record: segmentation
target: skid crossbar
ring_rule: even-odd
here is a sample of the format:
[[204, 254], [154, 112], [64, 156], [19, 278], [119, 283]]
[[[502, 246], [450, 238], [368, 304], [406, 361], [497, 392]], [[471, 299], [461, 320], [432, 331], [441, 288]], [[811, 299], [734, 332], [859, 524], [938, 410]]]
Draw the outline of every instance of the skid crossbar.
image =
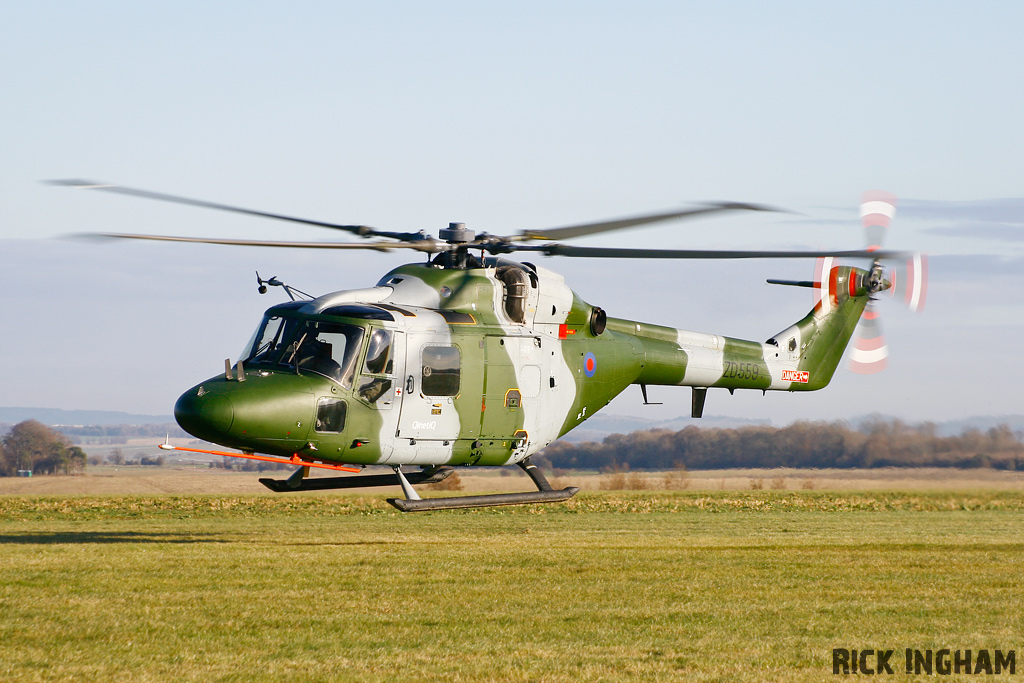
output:
[[559, 490], [554, 490], [539, 469], [528, 458], [518, 464], [530, 477], [539, 490], [535, 492], [509, 493], [424, 499], [404, 499], [392, 498], [387, 501], [401, 511], [406, 512], [516, 505], [539, 503], [561, 502], [573, 496], [579, 491], [579, 487], [569, 487]]
[[579, 491], [579, 487], [569, 487], [565, 489], [558, 490], [472, 496], [467, 496], [413, 500], [405, 499], [388, 499], [388, 502], [401, 511], [406, 512], [498, 506], [559, 502], [566, 500], [574, 495]]

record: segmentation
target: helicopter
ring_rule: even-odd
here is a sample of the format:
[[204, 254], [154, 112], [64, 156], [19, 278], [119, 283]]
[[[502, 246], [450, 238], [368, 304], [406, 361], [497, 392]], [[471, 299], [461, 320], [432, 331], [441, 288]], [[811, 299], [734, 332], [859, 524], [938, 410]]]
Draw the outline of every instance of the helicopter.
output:
[[[407, 250], [425, 254], [425, 260], [395, 267], [371, 287], [312, 296], [277, 279], [257, 277], [259, 292], [281, 286], [289, 300], [269, 307], [238, 360], [184, 392], [174, 406], [175, 419], [184, 430], [198, 438], [236, 451], [203, 450], [160, 444], [164, 448], [290, 464], [298, 468], [286, 479], [261, 478], [260, 482], [276, 493], [401, 485], [404, 497], [387, 500], [402, 512], [565, 501], [580, 490], [575, 486], [555, 490], [531, 460], [532, 456], [591, 417], [627, 388], [638, 384], [646, 404], [648, 385], [691, 387], [691, 417], [701, 418], [708, 390], [813, 391], [827, 387], [862, 317], [880, 294], [893, 288], [882, 261], [903, 258], [921, 264], [921, 255], [880, 249], [881, 235], [895, 211], [895, 198], [885, 194], [866, 195], [861, 211], [869, 237], [868, 249], [839, 251], [694, 250], [573, 246], [563, 240], [665, 221], [709, 217], [728, 212], [778, 211], [764, 205], [730, 202], [503, 236], [476, 232], [456, 222], [432, 236], [424, 232], [397, 232], [300, 218], [88, 180], [58, 180], [51, 183], [322, 227], [353, 234], [365, 241], [295, 242], [105, 233], [97, 237], [293, 248]], [[530, 262], [507, 258], [514, 253], [575, 258], [680, 259], [818, 258], [818, 275], [811, 281], [768, 280], [773, 284], [814, 288], [817, 300], [811, 312], [762, 343], [611, 317], [573, 292], [560, 274]], [[498, 466], [517, 465], [532, 479], [537, 491], [421, 499], [413, 485], [439, 483], [459, 466]], [[857, 362], [869, 369], [885, 359], [884, 344], [869, 335]], [[922, 302], [919, 264], [906, 287]], [[834, 264], [836, 258], [867, 259], [867, 268]], [[313, 468], [353, 473], [341, 476], [310, 477]], [[360, 474], [365, 467], [389, 466], [394, 474]]]

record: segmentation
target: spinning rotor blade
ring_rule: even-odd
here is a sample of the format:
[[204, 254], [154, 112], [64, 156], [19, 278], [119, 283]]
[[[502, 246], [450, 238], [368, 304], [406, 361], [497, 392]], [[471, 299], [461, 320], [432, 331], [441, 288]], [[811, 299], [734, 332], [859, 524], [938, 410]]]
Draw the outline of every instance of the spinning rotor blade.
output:
[[897, 198], [893, 194], [879, 190], [863, 192], [860, 208], [860, 214], [862, 218], [868, 250], [875, 251], [880, 249], [891, 220], [895, 214]]
[[900, 298], [911, 311], [918, 312], [923, 311], [926, 299], [927, 289], [927, 276], [928, 270], [927, 255], [922, 253], [912, 253], [907, 259], [896, 271], [893, 276], [892, 296]]
[[358, 225], [343, 225], [254, 210], [206, 201], [86, 180], [76, 179], [45, 181], [52, 185], [97, 190], [143, 198], [249, 215], [281, 220], [320, 227], [342, 230], [363, 237], [386, 237], [402, 241], [414, 242], [423, 239], [423, 235], [419, 233], [396, 233], [381, 231], [368, 226]]
[[830, 275], [834, 260], [831, 256], [827, 257], [820, 257], [816, 259], [813, 286], [813, 298], [815, 306], [820, 305], [830, 305]]
[[267, 247], [325, 249], [368, 249], [380, 251], [388, 251], [394, 249], [409, 249], [428, 252], [434, 252], [440, 250], [438, 245], [430, 238], [416, 242], [372, 242], [368, 243], [348, 242], [315, 242], [269, 241], [217, 238], [202, 238], [137, 234], [109, 233], [95, 233], [81, 236], [105, 239], [129, 239], [178, 242]]
[[699, 217], [722, 212], [738, 210], [761, 211], [782, 211], [781, 209], [755, 204], [722, 202], [710, 204], [694, 209], [637, 216], [628, 218], [549, 229], [524, 231], [513, 240], [561, 240], [632, 227], [666, 220]]
[[513, 251], [538, 251], [550, 256], [602, 258], [690, 259], [731, 259], [836, 257], [876, 259], [881, 258], [901, 258], [907, 256], [908, 252], [855, 250], [839, 251], [769, 251], [753, 250], [749, 251], [737, 250], [674, 250], [630, 248], [582, 247], [560, 244], [553, 245], [534, 245], [512, 246]]
[[874, 374], [887, 368], [888, 348], [878, 320], [878, 314], [875, 308], [875, 302], [871, 300], [866, 308], [855, 331], [853, 342], [848, 360], [848, 368], [852, 371], [859, 374]]
[[[872, 298], [867, 304], [855, 331], [847, 363], [849, 369], [859, 374], [870, 374], [880, 372], [886, 368], [889, 351], [880, 325], [876, 299]], [[880, 246], [895, 214], [897, 199], [892, 193], [876, 190], [863, 193], [860, 212], [868, 244], [868, 252], [876, 261], [872, 268], [872, 274], [881, 272], [878, 260], [891, 256], [892, 252], [881, 251]], [[908, 308], [916, 312], [923, 309], [926, 289], [927, 259], [923, 253], [903, 253], [907, 265], [903, 268], [891, 269], [882, 280], [884, 284], [887, 279], [889, 296], [898, 296], [898, 289]], [[832, 258], [819, 258], [816, 264], [814, 283], [815, 305], [825, 307], [832, 305], [834, 281], [830, 275], [834, 265]]]

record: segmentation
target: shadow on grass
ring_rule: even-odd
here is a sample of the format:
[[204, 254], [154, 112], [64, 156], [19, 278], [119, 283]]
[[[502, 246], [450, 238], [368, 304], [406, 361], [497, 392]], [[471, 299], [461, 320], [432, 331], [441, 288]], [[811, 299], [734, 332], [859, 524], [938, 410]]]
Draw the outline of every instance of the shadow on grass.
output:
[[[19, 533], [0, 534], [0, 546], [7, 544], [22, 545], [95, 544], [216, 544], [252, 543], [254, 539], [247, 537], [233, 537], [217, 534], [136, 532], [82, 531], [81, 532]], [[276, 546], [349, 546], [394, 545], [405, 541], [375, 540], [331, 540], [319, 541], [302, 541], [272, 542]]]
[[0, 534], [0, 545], [9, 544], [47, 545], [58, 544], [106, 544], [129, 543], [169, 543], [174, 544], [197, 543], [229, 543], [233, 541], [220, 535], [209, 535], [174, 533], [132, 532], [96, 532], [82, 531], [78, 532], [27, 533]]

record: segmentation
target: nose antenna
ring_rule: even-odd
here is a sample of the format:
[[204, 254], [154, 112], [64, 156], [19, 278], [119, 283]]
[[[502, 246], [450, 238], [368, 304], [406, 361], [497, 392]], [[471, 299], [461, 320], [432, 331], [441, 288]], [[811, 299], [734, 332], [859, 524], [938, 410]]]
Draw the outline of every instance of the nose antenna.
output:
[[268, 290], [268, 286], [282, 287], [293, 302], [302, 299], [312, 300], [314, 297], [311, 295], [288, 285], [282, 281], [278, 280], [276, 276], [272, 276], [271, 278], [266, 280], [261, 278], [260, 274], [256, 271], [258, 286], [258, 292], [261, 294], [266, 294]]

